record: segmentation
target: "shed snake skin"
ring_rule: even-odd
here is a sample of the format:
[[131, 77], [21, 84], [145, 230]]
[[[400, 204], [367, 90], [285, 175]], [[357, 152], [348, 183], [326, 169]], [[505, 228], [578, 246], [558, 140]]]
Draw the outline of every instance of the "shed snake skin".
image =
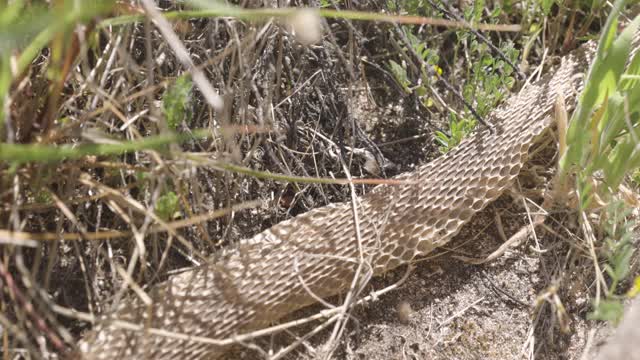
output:
[[494, 132], [481, 128], [448, 153], [429, 163], [394, 179], [407, 181], [400, 185], [380, 185], [356, 201], [360, 233], [359, 241], [356, 235], [352, 205], [347, 203], [329, 205], [282, 222], [218, 255], [206, 265], [171, 277], [150, 290], [151, 304], [146, 304], [136, 296], [121, 302], [117, 309], [94, 327], [79, 343], [79, 357], [85, 359], [145, 358], [154, 359], [208, 359], [220, 357], [227, 349], [214, 342], [267, 326], [296, 310], [349, 289], [361, 254], [365, 262], [364, 270], [379, 275], [422, 256], [445, 244], [477, 213], [498, 197], [515, 179], [526, 161], [530, 147], [553, 122], [553, 109], [557, 96], [564, 96], [568, 110], [576, 106], [576, 94], [582, 87], [582, 79], [595, 53], [596, 44], [590, 41], [563, 58], [560, 66], [535, 83], [527, 85], [490, 114], [487, 120], [495, 126]]

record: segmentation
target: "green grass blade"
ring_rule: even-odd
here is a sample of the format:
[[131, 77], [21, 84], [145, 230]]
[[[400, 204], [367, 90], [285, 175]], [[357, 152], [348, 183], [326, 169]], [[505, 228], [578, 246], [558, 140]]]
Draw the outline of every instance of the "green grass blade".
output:
[[206, 130], [194, 131], [193, 135], [177, 134], [160, 135], [141, 139], [134, 141], [123, 142], [118, 144], [89, 144], [56, 146], [52, 145], [30, 144], [12, 144], [0, 143], [0, 161], [4, 161], [10, 163], [24, 163], [31, 162], [48, 163], [76, 159], [90, 155], [102, 156], [111, 155], [119, 155], [128, 152], [155, 149], [160, 149], [171, 143], [177, 143], [186, 141], [195, 138], [204, 138], [210, 133]]

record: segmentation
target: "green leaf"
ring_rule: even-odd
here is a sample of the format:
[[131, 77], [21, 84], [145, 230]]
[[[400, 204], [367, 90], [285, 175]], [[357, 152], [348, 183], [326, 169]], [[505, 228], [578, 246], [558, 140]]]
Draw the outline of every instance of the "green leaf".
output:
[[510, 90], [515, 84], [515, 78], [510, 76], [505, 79], [505, 84]]
[[435, 139], [437, 143], [444, 147], [446, 147], [448, 146], [449, 138], [447, 135], [442, 132], [438, 131], [436, 131], [435, 136], [436, 136]]
[[616, 190], [628, 171], [628, 161], [636, 145], [629, 139], [626, 140], [616, 145], [612, 152], [610, 165], [604, 167], [605, 180], [610, 187]]
[[[568, 146], [566, 154], [560, 161], [563, 176], [570, 167], [578, 165], [584, 168], [584, 163], [591, 151], [589, 147], [591, 115], [593, 111], [599, 107], [608, 95], [614, 96], [627, 59], [633, 34], [640, 24], [640, 16], [636, 17], [633, 21], [622, 33], [619, 37], [615, 39], [617, 20], [620, 12], [624, 7], [624, 0], [618, 0], [614, 5], [602, 34], [596, 58], [591, 67], [588, 75], [585, 87], [577, 107], [573, 114], [567, 134], [567, 142]], [[607, 146], [609, 142], [619, 134], [616, 130], [620, 128], [619, 120], [609, 122], [606, 118], [599, 126], [599, 129], [606, 129], [604, 137], [601, 142], [603, 149]]]
[[632, 60], [629, 65], [625, 74], [630, 76], [635, 78], [633, 79], [627, 79], [622, 81], [621, 86], [621, 90], [628, 90], [635, 86], [640, 82], [640, 51], [637, 51], [634, 55]]
[[24, 1], [16, 1], [0, 11], [0, 54], [6, 54], [10, 53], [12, 49], [18, 49], [29, 43], [29, 42], [36, 34], [44, 29], [53, 19], [49, 10], [42, 6], [36, 5], [24, 7]]
[[[611, 266], [609, 275], [614, 279], [621, 280], [627, 277], [629, 273], [631, 259], [634, 252], [630, 244], [626, 243], [621, 246], [614, 254], [610, 262]], [[617, 241], [624, 241], [621, 239]]]
[[598, 57], [604, 56], [613, 42], [616, 33], [618, 22], [618, 17], [622, 12], [626, 3], [626, 0], [617, 0], [613, 5], [602, 31], [599, 42]]
[[615, 323], [619, 322], [623, 314], [624, 310], [623, 304], [617, 300], [611, 300], [607, 299], [602, 301], [595, 307], [594, 311], [588, 314], [587, 317], [590, 320], [596, 320], [611, 321]]
[[580, 205], [580, 209], [587, 209], [589, 206], [591, 202], [593, 197], [592, 194], [592, 185], [590, 181], [584, 181], [584, 179], [583, 179], [579, 181], [578, 188], [582, 189], [582, 192], [580, 192], [580, 198], [579, 196]]
[[408, 76], [406, 72], [406, 69], [396, 62], [392, 60], [389, 60], [390, 69], [396, 80], [402, 87], [405, 92], [409, 94], [411, 93], [410, 87], [410, 81], [408, 80]]
[[174, 84], [168, 89], [164, 95], [162, 107], [165, 115], [168, 127], [175, 132], [180, 123], [185, 122], [188, 126], [191, 122], [192, 115], [190, 103], [191, 94], [193, 86], [191, 80], [188, 76], [182, 76], [177, 78]]
[[617, 87], [618, 83], [623, 72], [629, 55], [634, 34], [640, 25], [640, 15], [635, 18], [613, 42], [604, 56], [601, 64], [602, 68], [598, 70], [603, 72], [602, 77], [598, 83], [598, 96], [595, 104], [601, 103], [605, 94], [614, 92]]
[[161, 196], [156, 203], [155, 212], [158, 217], [165, 221], [173, 220], [176, 216], [179, 204], [179, 199], [177, 195], [172, 191], [170, 191]]
[[544, 16], [547, 16], [550, 12], [551, 8], [555, 1], [553, 0], [542, 0], [540, 4]]
[[592, 117], [591, 122], [596, 122], [596, 129], [590, 128], [591, 131], [596, 131], [600, 134], [599, 139], [599, 144], [603, 149], [611, 143], [619, 132], [623, 125], [618, 121], [613, 118], [612, 114], [616, 114], [617, 109], [620, 107], [624, 99], [620, 95], [619, 93], [615, 93], [610, 96], [605, 96], [604, 102]]
[[167, 147], [170, 143], [177, 143], [196, 138], [206, 138], [209, 134], [209, 130], [201, 129], [187, 135], [178, 135], [172, 134], [147, 137], [134, 141], [125, 141], [115, 144], [96, 144], [62, 145], [58, 146], [54, 145], [32, 144], [16, 144], [0, 143], [0, 161], [4, 161], [17, 164], [31, 162], [49, 163], [80, 158], [89, 155], [103, 156], [112, 155], [117, 155], [132, 151], [140, 151], [150, 149], [160, 150]]

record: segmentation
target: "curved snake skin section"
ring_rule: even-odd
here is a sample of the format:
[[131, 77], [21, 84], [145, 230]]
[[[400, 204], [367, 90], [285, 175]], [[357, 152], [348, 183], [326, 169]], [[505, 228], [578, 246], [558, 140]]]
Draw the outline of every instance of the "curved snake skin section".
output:
[[[89, 359], [115, 359], [122, 357], [146, 356], [151, 359], [211, 359], [226, 351], [216, 341], [261, 328], [296, 310], [316, 302], [310, 291], [322, 299], [343, 292], [349, 288], [356, 270], [359, 251], [351, 205], [344, 203], [320, 208], [280, 223], [214, 258], [206, 265], [172, 277], [151, 290], [152, 305], [136, 299], [126, 300], [110, 315], [98, 324], [80, 343], [81, 357]], [[450, 152], [430, 163], [395, 178], [405, 180], [408, 184], [379, 186], [357, 201], [363, 255], [369, 270], [378, 275], [426, 254], [445, 244], [477, 213], [498, 197], [514, 180], [525, 163], [529, 149], [539, 135], [551, 125], [554, 102], [560, 93], [566, 98], [568, 108], [574, 108], [576, 91], [581, 88], [581, 74], [586, 72], [596, 44], [587, 43], [566, 57], [555, 71], [534, 84], [530, 84], [493, 112], [487, 120], [496, 126], [494, 134], [486, 130], [475, 133]]]

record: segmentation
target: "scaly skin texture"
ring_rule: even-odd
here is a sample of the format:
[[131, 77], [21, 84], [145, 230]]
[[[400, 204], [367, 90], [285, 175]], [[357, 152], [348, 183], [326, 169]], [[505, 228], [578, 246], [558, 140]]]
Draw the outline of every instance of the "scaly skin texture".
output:
[[[89, 359], [111, 359], [145, 356], [152, 359], [212, 359], [226, 351], [212, 340], [220, 340], [261, 328], [296, 310], [315, 302], [309, 291], [322, 298], [343, 292], [349, 288], [355, 273], [359, 252], [351, 204], [336, 204], [317, 209], [280, 223], [214, 258], [206, 265], [172, 277], [151, 291], [152, 304], [148, 306], [135, 299], [123, 301], [117, 310], [97, 325], [80, 343], [81, 357]], [[487, 119], [495, 125], [495, 133], [483, 130], [465, 139], [458, 147], [432, 162], [396, 178], [408, 181], [406, 185], [381, 185], [357, 201], [365, 269], [378, 275], [426, 254], [448, 242], [472, 216], [498, 197], [512, 183], [526, 161], [529, 148], [552, 122], [553, 106], [558, 95], [562, 93], [569, 109], [574, 108], [576, 91], [580, 89], [582, 76], [576, 76], [586, 72], [596, 46], [589, 43], [562, 59], [562, 65], [533, 85], [527, 86], [494, 111]], [[130, 323], [135, 329], [116, 323], [114, 319]], [[189, 336], [210, 339], [189, 339]]]

